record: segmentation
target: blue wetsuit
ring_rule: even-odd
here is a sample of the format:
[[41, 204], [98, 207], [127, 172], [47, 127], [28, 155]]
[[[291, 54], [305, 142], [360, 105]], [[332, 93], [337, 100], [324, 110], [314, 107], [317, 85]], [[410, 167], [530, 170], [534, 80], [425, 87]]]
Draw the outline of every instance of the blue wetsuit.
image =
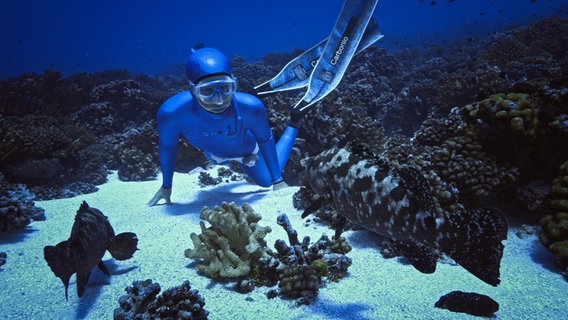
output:
[[203, 151], [209, 158], [218, 163], [215, 159], [222, 158], [241, 158], [259, 150], [258, 159], [255, 165], [251, 167], [241, 164], [242, 169], [258, 185], [267, 187], [283, 180], [281, 172], [287, 161], [298, 132], [297, 128], [288, 126], [279, 141], [275, 143], [268, 121], [265, 107], [259, 99], [246, 93], [236, 92], [228, 109], [222, 113], [218, 114], [211, 113], [203, 109], [188, 90], [173, 96], [164, 102], [158, 110], [157, 119], [159, 134], [159, 151], [163, 182], [162, 187], [171, 189], [179, 139], [182, 135], [195, 147]]

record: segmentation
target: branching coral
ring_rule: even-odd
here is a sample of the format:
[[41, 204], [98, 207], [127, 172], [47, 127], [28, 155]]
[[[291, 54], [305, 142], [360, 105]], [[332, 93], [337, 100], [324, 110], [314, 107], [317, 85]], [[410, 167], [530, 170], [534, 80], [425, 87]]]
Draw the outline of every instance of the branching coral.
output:
[[127, 295], [124, 295], [119, 298], [119, 303], [120, 307], [114, 310], [114, 320], [120, 320], [135, 319], [139, 320], [144, 319], [182, 319], [203, 320], [207, 318], [209, 312], [204, 309], [205, 302], [197, 290], [192, 290], [189, 281], [185, 281], [179, 286], [170, 288], [166, 290], [159, 296], [158, 295], [161, 289], [159, 283], [153, 283], [151, 279], [141, 281], [133, 281], [133, 285], [126, 288]]
[[344, 237], [332, 240], [324, 234], [318, 241], [310, 245], [310, 238], [305, 236], [301, 243], [297, 237], [297, 233], [291, 225], [289, 220], [285, 214], [278, 216], [278, 224], [282, 226], [288, 235], [290, 243], [289, 247], [283, 240], [277, 240], [275, 244], [278, 259], [281, 263], [277, 270], [280, 279], [279, 286], [281, 294], [285, 297], [296, 299], [298, 304], [311, 304], [316, 300], [319, 286], [324, 276], [333, 281], [337, 281], [343, 277], [351, 264], [351, 259], [344, 255], [352, 249]]
[[211, 225], [207, 228], [204, 222], [200, 221], [201, 234], [192, 233], [190, 236], [195, 248], [184, 251], [187, 258], [200, 259], [197, 266], [198, 270], [210, 278], [233, 278], [248, 275], [251, 270], [251, 265], [255, 264], [259, 259], [268, 256], [268, 248], [264, 239], [267, 233], [271, 232], [271, 228], [257, 225], [261, 218], [248, 204], [243, 204], [240, 209], [235, 203], [223, 203], [220, 207], [216, 206], [212, 211], [206, 207], [201, 210], [200, 217]]

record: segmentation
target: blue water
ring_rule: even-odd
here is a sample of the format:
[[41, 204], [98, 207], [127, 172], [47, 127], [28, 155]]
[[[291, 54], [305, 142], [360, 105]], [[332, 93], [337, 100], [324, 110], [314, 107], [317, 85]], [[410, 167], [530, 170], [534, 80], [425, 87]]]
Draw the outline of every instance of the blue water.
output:
[[[2, 41], [0, 56], [0, 78], [15, 76], [24, 72], [41, 73], [48, 68], [60, 71], [67, 75], [80, 72], [93, 72], [105, 69], [127, 69], [133, 72], [156, 74], [183, 63], [191, 47], [199, 43], [218, 48], [231, 57], [235, 55], [242, 56], [248, 61], [255, 61], [272, 52], [289, 52], [297, 48], [308, 48], [328, 35], [342, 6], [343, 0], [261, 0], [237, 1], [215, 0], [192, 1], [124, 0], [120, 1], [102, 0], [54, 0], [50, 1], [32, 0], [4, 1], [0, 1], [0, 33]], [[452, 40], [474, 37], [488, 37], [491, 33], [511, 25], [523, 25], [544, 17], [555, 15], [566, 17], [568, 13], [568, 0], [452, 0], [439, 1], [417, 0], [380, 0], [374, 15], [386, 37], [378, 45], [390, 50], [427, 43], [442, 44]]]

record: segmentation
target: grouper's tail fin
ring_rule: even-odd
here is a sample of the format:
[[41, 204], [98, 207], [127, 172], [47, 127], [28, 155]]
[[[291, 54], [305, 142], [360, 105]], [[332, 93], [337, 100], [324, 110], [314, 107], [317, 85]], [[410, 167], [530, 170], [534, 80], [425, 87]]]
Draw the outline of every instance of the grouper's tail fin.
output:
[[507, 238], [507, 223], [505, 217], [499, 210], [492, 208], [483, 208], [450, 214], [446, 219], [447, 225], [443, 227], [444, 236], [439, 244], [439, 248], [446, 254], [471, 273], [483, 281], [493, 286], [497, 286], [500, 282], [500, 264], [503, 253], [504, 246], [501, 242]]

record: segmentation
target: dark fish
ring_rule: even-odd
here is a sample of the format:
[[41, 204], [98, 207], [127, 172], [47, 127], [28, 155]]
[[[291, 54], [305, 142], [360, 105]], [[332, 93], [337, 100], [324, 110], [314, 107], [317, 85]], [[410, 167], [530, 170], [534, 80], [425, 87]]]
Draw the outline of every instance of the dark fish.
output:
[[109, 273], [101, 259], [107, 249], [116, 260], [125, 260], [131, 258], [137, 249], [138, 240], [136, 234], [127, 232], [116, 235], [106, 216], [96, 208], [92, 208], [84, 201], [77, 212], [69, 239], [61, 242], [54, 246], [44, 246], [44, 257], [54, 274], [61, 279], [65, 287], [65, 297], [68, 298], [68, 286], [70, 277], [77, 272], [77, 292], [80, 298], [84, 292], [89, 278], [91, 269], [97, 266], [109, 277]]
[[449, 310], [453, 312], [465, 313], [476, 316], [491, 317], [499, 310], [499, 304], [494, 300], [488, 296], [470, 292], [468, 293], [460, 291], [453, 291], [443, 296], [435, 303], [435, 307]]
[[359, 146], [349, 146], [345, 148], [333, 148], [303, 162], [306, 167], [306, 179], [314, 191], [331, 199], [339, 214], [351, 222], [390, 239], [415, 268], [424, 273], [434, 273], [440, 250], [481, 280], [494, 286], [500, 284], [499, 269], [504, 247], [502, 241], [507, 237], [507, 224], [505, 218], [498, 210], [491, 208], [477, 209], [449, 214], [442, 217], [437, 216], [429, 184], [416, 168], [408, 167], [395, 168], [363, 147]]

